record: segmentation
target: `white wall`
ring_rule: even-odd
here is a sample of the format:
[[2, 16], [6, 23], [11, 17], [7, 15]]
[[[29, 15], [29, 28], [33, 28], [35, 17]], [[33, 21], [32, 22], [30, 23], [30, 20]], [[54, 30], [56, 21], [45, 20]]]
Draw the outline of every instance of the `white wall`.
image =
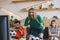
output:
[[39, 12], [37, 13], [43, 17], [46, 16], [44, 17], [50, 18], [54, 16], [58, 16], [56, 17], [60, 18], [60, 11], [41, 11], [43, 12]]
[[[23, 8], [24, 8], [28, 7], [32, 5], [39, 4], [39, 2], [30, 2], [18, 3], [11, 3], [11, 0], [4, 0], [4, 1], [0, 3], [0, 7], [2, 7], [8, 10], [13, 13], [18, 15], [22, 17], [21, 19], [24, 18], [22, 19], [26, 18], [27, 14], [27, 12], [25, 13], [19, 11]], [[59, 10], [55, 11], [45, 11], [39, 12], [37, 13], [43, 17], [44, 16], [45, 16], [49, 18], [51, 18], [51, 17], [56, 15], [57, 16], [60, 18], [60, 10], [58, 11]], [[60, 8], [60, 4], [59, 6], [60, 2], [60, 0], [53, 0], [52, 3], [53, 3], [55, 8]], [[43, 7], [48, 7], [48, 3], [43, 3]], [[3, 12], [0, 12], [0, 16], [2, 13]], [[17, 18], [16, 16], [15, 18]], [[4, 14], [5, 14], [5, 13], [4, 12]], [[8, 13], [8, 15], [9, 15], [9, 14]], [[18, 17], [18, 19], [19, 19], [19, 18]]]

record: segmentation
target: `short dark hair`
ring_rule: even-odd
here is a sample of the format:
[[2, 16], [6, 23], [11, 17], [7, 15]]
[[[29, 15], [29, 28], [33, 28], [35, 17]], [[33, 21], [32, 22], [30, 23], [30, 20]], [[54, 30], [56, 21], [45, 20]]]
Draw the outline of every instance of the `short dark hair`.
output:
[[20, 23], [20, 21], [15, 21], [14, 24], [17, 23], [21, 24]]

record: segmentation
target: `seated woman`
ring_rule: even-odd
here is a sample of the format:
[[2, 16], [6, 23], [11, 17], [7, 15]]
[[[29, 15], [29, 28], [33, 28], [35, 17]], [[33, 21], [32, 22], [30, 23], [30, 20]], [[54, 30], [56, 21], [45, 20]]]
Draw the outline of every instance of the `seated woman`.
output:
[[56, 21], [54, 20], [52, 20], [51, 23], [50, 27], [51, 26], [49, 29], [49, 40], [58, 40], [59, 36], [59, 31], [56, 25]]

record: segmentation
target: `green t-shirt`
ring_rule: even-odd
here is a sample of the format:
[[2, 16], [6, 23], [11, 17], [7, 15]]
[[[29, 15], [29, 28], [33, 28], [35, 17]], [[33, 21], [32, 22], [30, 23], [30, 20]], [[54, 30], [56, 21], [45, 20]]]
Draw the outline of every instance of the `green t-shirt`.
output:
[[35, 19], [30, 20], [30, 23], [29, 20], [28, 16], [25, 20], [24, 26], [26, 26], [30, 25], [30, 27], [38, 29], [42, 28], [42, 26], [38, 23], [42, 23], [44, 26], [44, 23], [41, 17], [42, 16], [37, 15], [37, 18]]

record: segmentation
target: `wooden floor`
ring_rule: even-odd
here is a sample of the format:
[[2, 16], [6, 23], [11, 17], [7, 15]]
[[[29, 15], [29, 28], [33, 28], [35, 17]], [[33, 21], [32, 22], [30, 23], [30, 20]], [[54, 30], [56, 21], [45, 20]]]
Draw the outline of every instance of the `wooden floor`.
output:
[[[16, 39], [11, 38], [10, 40], [26, 40], [26, 38]], [[60, 38], [58, 39], [60, 40]], [[46, 39], [45, 38], [45, 40], [46, 40]]]
[[12, 40], [26, 40], [26, 38], [17, 39], [11, 38], [9, 39]]

